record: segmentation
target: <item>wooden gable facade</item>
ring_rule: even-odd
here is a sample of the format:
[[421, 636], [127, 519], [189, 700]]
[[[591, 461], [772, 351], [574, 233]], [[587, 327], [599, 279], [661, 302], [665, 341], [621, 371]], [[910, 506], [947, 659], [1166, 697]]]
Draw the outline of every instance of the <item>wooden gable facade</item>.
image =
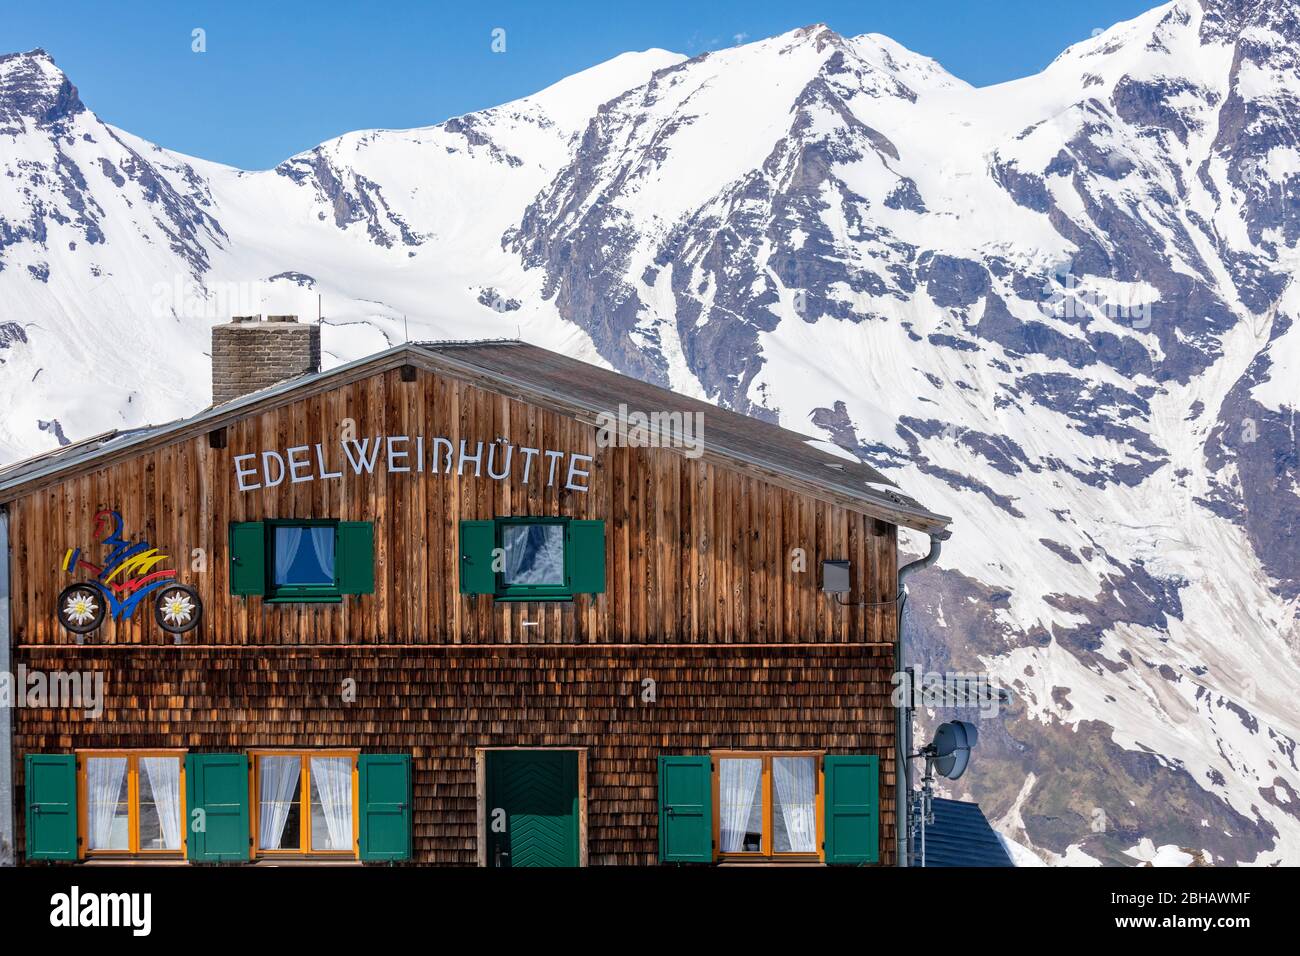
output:
[[[95, 754], [179, 754], [182, 804], [202, 802], [199, 779], [218, 779], [222, 756], [244, 755], [249, 808], [247, 854], [202, 856], [200, 832], [152, 837], [196, 863], [259, 858], [258, 818], [267, 819], [265, 755], [302, 756], [301, 792], [326, 803], [327, 754], [352, 761], [354, 832], [344, 857], [444, 865], [527, 865], [496, 828], [493, 800], [538, 800], [511, 794], [512, 773], [537, 782], [557, 773], [551, 797], [574, 817], [574, 863], [644, 865], [697, 859], [665, 846], [665, 831], [688, 816], [666, 808], [664, 759], [703, 759], [712, 849], [708, 859], [771, 859], [783, 844], [821, 861], [895, 863], [895, 722], [890, 702], [897, 623], [897, 522], [889, 511], [759, 462], [734, 459], [708, 445], [709, 415], [699, 456], [677, 447], [607, 446], [590, 414], [472, 372], [428, 361], [416, 347], [315, 377], [260, 400], [215, 409], [190, 423], [101, 451], [0, 491], [9, 526], [10, 641], [15, 668], [102, 677], [102, 712], [93, 718], [69, 706], [30, 706], [15, 711], [17, 846], [40, 821], [27, 775], [57, 772], [30, 758], [68, 755], [81, 779]], [[466, 592], [466, 528], [504, 518], [554, 518], [587, 523], [601, 535], [602, 584], [555, 601]], [[369, 580], [330, 600], [283, 599], [241, 590], [233, 529], [313, 519], [369, 528]], [[854, 765], [835, 769], [848, 789], [857, 758], [870, 768], [872, 857], [837, 857], [826, 833], [851, 829], [829, 804], [816, 803], [815, 850], [797, 814], [772, 824], [772, 805], [789, 799], [781, 761], [741, 766], [761, 808], [761, 833], [732, 855], [717, 767], [722, 754], [785, 754], [815, 759], [819, 802], [834, 755]], [[64, 588], [101, 567], [105, 512], [120, 516], [120, 538], [158, 559], [136, 568], [192, 587], [202, 611], [192, 628], [174, 635], [147, 600], [80, 637], [62, 625], [57, 611]], [[134, 802], [122, 817], [133, 850], [159, 809], [141, 802], [145, 765], [123, 756], [113, 767]], [[27, 852], [27, 859], [85, 859], [107, 838], [94, 834], [93, 784], [77, 789], [77, 845], [72, 856]], [[837, 597], [821, 591], [820, 568], [829, 560], [849, 562], [850, 591]], [[521, 848], [523, 827], [551, 825], [517, 807], [505, 814]], [[368, 854], [365, 841], [391, 824], [398, 849]], [[576, 755], [550, 764], [500, 756], [513, 751]], [[410, 801], [384, 795], [380, 777], [391, 773]], [[329, 840], [305, 823], [299, 851]], [[407, 813], [404, 836], [382, 807]], [[304, 795], [302, 818], [322, 812]]]

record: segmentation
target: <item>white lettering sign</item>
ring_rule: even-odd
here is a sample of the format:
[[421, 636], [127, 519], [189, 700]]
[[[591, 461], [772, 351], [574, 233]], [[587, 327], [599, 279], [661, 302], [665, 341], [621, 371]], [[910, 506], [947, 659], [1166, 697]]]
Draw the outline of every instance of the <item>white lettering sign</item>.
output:
[[539, 482], [548, 487], [561, 486], [564, 490], [587, 493], [593, 456], [558, 450], [524, 446], [515, 447], [508, 441], [454, 440], [441, 436], [372, 435], [342, 439], [335, 443], [319, 443], [236, 455], [231, 458], [235, 481], [240, 493], [279, 486], [287, 479], [291, 483], [333, 480], [385, 472], [483, 477], [497, 481]]

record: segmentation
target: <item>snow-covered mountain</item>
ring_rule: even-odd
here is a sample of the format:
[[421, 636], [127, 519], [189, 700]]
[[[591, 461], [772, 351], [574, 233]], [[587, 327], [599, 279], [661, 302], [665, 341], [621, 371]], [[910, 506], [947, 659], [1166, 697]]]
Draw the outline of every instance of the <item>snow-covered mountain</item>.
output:
[[959, 793], [976, 796], [1004, 834], [1049, 862], [1300, 862], [1300, 710], [1292, 703], [1300, 665], [1300, 491], [1296, 429], [1300, 296], [1300, 8], [1293, 0], [1176, 0], [1067, 49], [1041, 75], [977, 90], [883, 36], [841, 37], [822, 25], [691, 59], [661, 51], [624, 55], [522, 100], [419, 130], [354, 132], [256, 173], [173, 154], [101, 122], [42, 50], [0, 58], [0, 453], [9, 458], [110, 428], [168, 419], [208, 403], [208, 328], [233, 312], [324, 312], [327, 361], [347, 360], [403, 338], [518, 336], [831, 440], [875, 463], [931, 508], [959, 517], [939, 564], [914, 579], [907, 619], [911, 661], [926, 670], [987, 671], [1015, 694], [1007, 711], [981, 723], [981, 750]]

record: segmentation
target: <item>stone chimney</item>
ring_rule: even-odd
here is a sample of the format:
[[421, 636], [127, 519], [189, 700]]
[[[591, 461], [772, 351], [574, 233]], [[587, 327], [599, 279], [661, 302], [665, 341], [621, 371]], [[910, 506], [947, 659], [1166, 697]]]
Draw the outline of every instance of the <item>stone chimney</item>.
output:
[[212, 377], [213, 405], [219, 405], [286, 380], [317, 372], [320, 368], [320, 328], [318, 324], [301, 324], [294, 315], [270, 315], [263, 320], [261, 316], [235, 316], [230, 323], [216, 326], [212, 330]]

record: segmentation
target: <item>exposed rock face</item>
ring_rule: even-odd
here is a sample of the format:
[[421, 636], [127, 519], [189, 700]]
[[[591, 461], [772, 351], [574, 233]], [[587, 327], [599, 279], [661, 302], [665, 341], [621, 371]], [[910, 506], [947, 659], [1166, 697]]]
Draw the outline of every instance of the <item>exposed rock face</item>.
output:
[[[131, 197], [141, 204], [141, 212], [160, 233], [159, 239], [186, 262], [194, 276], [202, 274], [210, 266], [207, 242], [218, 242], [225, 237], [220, 225], [189, 196], [181, 195], [125, 142], [86, 111], [76, 89], [42, 49], [0, 57], [0, 133], [15, 136], [37, 132], [43, 155], [23, 158], [9, 164], [10, 184], [19, 203], [18, 216], [7, 213], [0, 221], [0, 269], [4, 266], [6, 247], [24, 243], [40, 246], [47, 244], [51, 222], [66, 226], [91, 247], [105, 242], [106, 219], [123, 207], [106, 209], [99, 201], [104, 181], [125, 200], [125, 209], [132, 209]], [[45, 262], [28, 264], [29, 275], [48, 283], [51, 267]], [[96, 143], [93, 132], [107, 133], [106, 142]]]
[[[905, 302], [915, 287], [915, 248], [869, 217], [870, 202], [841, 173], [844, 166], [865, 167], [888, 182], [878, 201], [891, 200], [892, 208], [924, 209], [916, 183], [890, 170], [899, 157], [897, 147], [851, 108], [855, 97], [915, 99], [917, 94], [880, 62], [889, 51], [865, 38], [850, 42], [820, 25], [758, 44], [775, 69], [747, 94], [781, 112], [782, 136], [749, 136], [745, 144], [761, 162], [756, 168], [730, 169], [727, 157], [707, 156], [712, 169], [695, 171], [698, 200], [669, 219], [651, 197], [671, 191], [686, 173], [684, 153], [704, 136], [696, 127], [719, 96], [716, 85], [740, 51], [711, 54], [659, 72], [646, 84], [604, 105], [585, 132], [572, 161], [527, 209], [511, 244], [527, 266], [546, 270], [545, 296], [554, 296], [561, 313], [585, 328], [608, 360], [647, 379], [668, 384], [670, 352], [679, 347], [692, 374], [715, 400], [763, 418], [775, 413], [752, 393], [763, 362], [760, 335], [775, 330], [787, 305], [808, 324], [827, 318], [861, 323], [874, 313], [854, 306], [849, 297], [889, 297]], [[672, 314], [660, 315], [647, 302], [663, 276], [672, 292]], [[675, 195], [667, 208], [683, 206]], [[957, 82], [935, 76], [941, 86]]]
[[[286, 161], [276, 168], [276, 173], [298, 184], [310, 184], [315, 190], [318, 199], [330, 209], [334, 225], [343, 230], [352, 223], [363, 223], [372, 242], [383, 248], [390, 248], [399, 243], [408, 246], [419, 246], [424, 239], [411, 230], [401, 216], [391, 209], [380, 186], [366, 177], [352, 170], [339, 170], [320, 147]], [[319, 217], [326, 218], [323, 211]]]
[[15, 135], [24, 131], [25, 121], [29, 120], [41, 127], [47, 129], [85, 110], [75, 87], [66, 76], [56, 69], [45, 50], [37, 48], [25, 54], [12, 54], [0, 55], [0, 122], [5, 123], [0, 132]]
[[963, 783], [1005, 831], [1051, 861], [1138, 862], [1145, 839], [1218, 863], [1300, 861], [1294, 687], [1300, 674], [1300, 483], [1296, 423], [1300, 297], [1300, 12], [1292, 0], [1177, 0], [1069, 48], [1038, 76], [978, 91], [882, 36], [842, 37], [822, 25], [688, 60], [659, 50], [619, 58], [526, 99], [420, 130], [351, 133], [254, 174], [180, 157], [101, 124], [43, 52], [0, 58], [0, 176], [17, 188], [0, 193], [0, 383], [10, 413], [0, 425], [0, 447], [12, 456], [70, 437], [189, 412], [206, 400], [208, 315], [152, 304], [151, 285], [197, 283], [200, 304], [229, 284], [270, 277], [325, 304], [325, 365], [410, 337], [525, 337], [828, 439], [872, 462], [930, 507], [958, 518], [939, 565], [914, 578], [907, 619], [912, 664], [988, 672], [1015, 695], [1009, 712], [981, 719], [981, 753]]

